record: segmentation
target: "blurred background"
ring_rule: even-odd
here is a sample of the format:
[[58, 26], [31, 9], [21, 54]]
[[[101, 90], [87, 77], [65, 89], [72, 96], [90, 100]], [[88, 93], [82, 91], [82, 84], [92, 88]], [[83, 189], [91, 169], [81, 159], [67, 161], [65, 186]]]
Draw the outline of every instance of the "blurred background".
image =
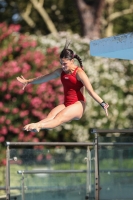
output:
[[[102, 38], [125, 33], [133, 31], [133, 0], [49, 0], [0, 0], [0, 81], [0, 152], [0, 174], [5, 164], [5, 141], [30, 142], [28, 141], [37, 142], [53, 141], [64, 142], [78, 142], [91, 141], [92, 137], [89, 133], [89, 128], [99, 128], [103, 129], [120, 128], [133, 128], [133, 122], [133, 69], [132, 65], [133, 61], [92, 57], [89, 52], [89, 44], [91, 40]], [[110, 105], [108, 118], [106, 118], [104, 110], [86, 93], [87, 103], [87, 108], [82, 120], [64, 124], [52, 130], [44, 130], [36, 134], [32, 132], [25, 132], [22, 130], [23, 126], [31, 122], [36, 122], [44, 118], [53, 107], [63, 102], [63, 90], [59, 79], [51, 81], [47, 83], [39, 85], [28, 85], [23, 92], [21, 84], [16, 79], [16, 77], [22, 75], [27, 79], [48, 73], [60, 66], [59, 57], [60, 52], [64, 46], [66, 38], [71, 40], [70, 48], [74, 50], [81, 58], [86, 72], [90, 80], [95, 91]], [[3, 184], [3, 176], [0, 176], [0, 184]]]

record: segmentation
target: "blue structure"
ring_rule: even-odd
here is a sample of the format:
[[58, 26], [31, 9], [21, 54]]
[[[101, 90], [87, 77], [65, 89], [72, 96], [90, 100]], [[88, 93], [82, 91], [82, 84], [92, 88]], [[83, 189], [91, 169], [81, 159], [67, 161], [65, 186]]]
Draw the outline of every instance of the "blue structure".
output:
[[102, 57], [113, 58], [129, 60], [133, 60], [133, 32], [130, 33], [124, 34], [123, 34], [106, 38], [96, 40], [92, 40], [90, 43], [90, 55], [95, 56]]

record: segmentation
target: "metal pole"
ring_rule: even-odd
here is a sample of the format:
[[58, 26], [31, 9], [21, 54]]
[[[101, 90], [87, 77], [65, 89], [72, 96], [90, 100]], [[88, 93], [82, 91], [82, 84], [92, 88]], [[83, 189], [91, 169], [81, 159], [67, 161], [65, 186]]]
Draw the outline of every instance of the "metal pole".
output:
[[24, 189], [25, 191], [24, 180], [24, 174], [22, 172], [22, 180], [21, 178], [22, 182], [22, 200], [25, 200], [25, 196]]
[[6, 200], [10, 200], [10, 151], [9, 146], [7, 146], [6, 155]]
[[91, 188], [91, 178], [90, 174], [91, 176], [90, 172], [91, 174], [90, 170], [91, 170], [90, 166], [91, 156], [89, 147], [87, 147], [87, 157], [85, 158], [87, 162], [87, 168], [86, 173], [87, 171], [86, 178], [87, 178], [86, 183], [86, 197], [85, 198], [86, 200], [89, 199], [89, 196]]
[[94, 157], [95, 163], [95, 200], [99, 200], [99, 161], [98, 158], [99, 160], [98, 155], [98, 137], [96, 132], [95, 134], [95, 159]]

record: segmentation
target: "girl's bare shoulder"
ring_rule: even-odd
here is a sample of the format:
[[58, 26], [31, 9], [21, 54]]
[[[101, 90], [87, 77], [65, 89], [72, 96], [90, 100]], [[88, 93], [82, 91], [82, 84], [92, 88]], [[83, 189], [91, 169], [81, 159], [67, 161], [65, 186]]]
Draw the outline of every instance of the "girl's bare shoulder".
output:
[[78, 67], [76, 75], [77, 79], [80, 80], [85, 76], [85, 73], [83, 69], [79, 67]]
[[85, 73], [84, 70], [80, 67], [78, 67], [77, 72], [77, 74]]

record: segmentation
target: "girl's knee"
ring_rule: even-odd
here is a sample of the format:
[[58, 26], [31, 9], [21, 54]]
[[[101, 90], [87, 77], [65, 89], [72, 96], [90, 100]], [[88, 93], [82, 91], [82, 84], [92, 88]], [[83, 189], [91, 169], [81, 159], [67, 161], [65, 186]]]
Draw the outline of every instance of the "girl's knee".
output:
[[82, 118], [76, 117], [78, 118], [74, 118], [74, 120], [80, 120]]
[[74, 120], [79, 120], [83, 117], [81, 116], [77, 117], [75, 117]]

